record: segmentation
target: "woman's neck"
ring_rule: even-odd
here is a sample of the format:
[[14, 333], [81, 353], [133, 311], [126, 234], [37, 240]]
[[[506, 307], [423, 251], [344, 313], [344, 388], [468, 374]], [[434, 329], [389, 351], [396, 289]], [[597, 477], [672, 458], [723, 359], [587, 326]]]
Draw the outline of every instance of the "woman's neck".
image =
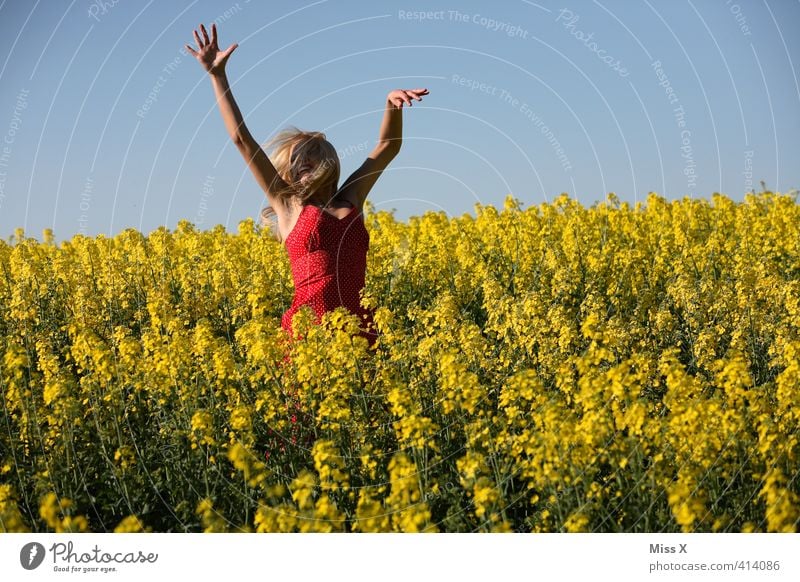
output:
[[307, 202], [313, 204], [317, 206], [329, 206], [333, 205], [336, 201], [336, 192], [332, 190], [327, 193], [322, 195], [318, 194], [315, 194], [308, 198]]

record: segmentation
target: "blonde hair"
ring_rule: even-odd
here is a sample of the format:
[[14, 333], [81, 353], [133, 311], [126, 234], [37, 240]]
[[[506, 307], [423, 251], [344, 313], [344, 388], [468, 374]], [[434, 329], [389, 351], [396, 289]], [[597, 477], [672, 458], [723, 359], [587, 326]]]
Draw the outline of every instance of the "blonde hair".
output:
[[[323, 132], [301, 130], [292, 126], [280, 132], [264, 144], [264, 150], [272, 150], [269, 157], [278, 174], [289, 188], [276, 189], [274, 195], [284, 201], [296, 196], [302, 204], [316, 192], [322, 190], [331, 190], [335, 193], [338, 189], [340, 174], [340, 164], [336, 149], [327, 139]], [[313, 163], [314, 168], [307, 180], [301, 183], [298, 177], [299, 170], [309, 161]]]
[[[331, 190], [334, 194], [333, 199], [338, 193], [338, 184], [340, 177], [340, 163], [336, 149], [327, 139], [323, 132], [301, 130], [294, 126], [289, 126], [262, 145], [265, 151], [273, 150], [268, 157], [287, 187], [275, 189], [270, 193], [285, 203], [296, 197], [302, 204], [312, 197], [316, 191]], [[277, 216], [273, 208], [269, 206], [261, 211], [261, 223], [263, 227], [269, 227], [276, 238], [281, 239], [277, 227]], [[308, 178], [302, 182], [298, 179], [298, 172], [307, 161], [316, 162]]]

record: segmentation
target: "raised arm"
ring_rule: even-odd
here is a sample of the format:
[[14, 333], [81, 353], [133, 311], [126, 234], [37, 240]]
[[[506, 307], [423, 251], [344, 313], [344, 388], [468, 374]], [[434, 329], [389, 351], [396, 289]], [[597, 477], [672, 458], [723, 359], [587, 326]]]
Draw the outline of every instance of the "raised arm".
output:
[[244, 158], [255, 178], [266, 194], [270, 205], [279, 214], [286, 208], [283, 200], [276, 195], [278, 191], [288, 188], [285, 181], [281, 178], [263, 150], [250, 133], [244, 122], [242, 115], [231, 91], [225, 69], [226, 62], [238, 45], [234, 43], [224, 51], [220, 51], [217, 42], [216, 24], [212, 24], [211, 38], [204, 27], [201, 23], [200, 28], [203, 38], [194, 30], [194, 37], [200, 50], [196, 51], [190, 46], [186, 46], [190, 53], [195, 56], [210, 76], [218, 105], [227, 131], [237, 148]]
[[347, 190], [347, 197], [352, 196], [356, 201], [357, 206], [361, 208], [370, 191], [383, 171], [397, 154], [400, 150], [402, 141], [402, 108], [404, 104], [412, 105], [412, 99], [422, 100], [421, 96], [429, 93], [428, 89], [422, 89], [404, 90], [400, 89], [390, 92], [387, 97], [384, 112], [380, 128], [378, 143], [362, 165], [342, 185], [341, 190]]

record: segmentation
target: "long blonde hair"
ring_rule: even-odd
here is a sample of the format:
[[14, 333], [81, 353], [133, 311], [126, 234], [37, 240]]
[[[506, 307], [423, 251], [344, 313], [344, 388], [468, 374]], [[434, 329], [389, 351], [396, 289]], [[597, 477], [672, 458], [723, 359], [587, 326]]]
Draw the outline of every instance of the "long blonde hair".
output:
[[[321, 190], [329, 190], [337, 194], [340, 175], [340, 163], [336, 149], [326, 138], [324, 132], [300, 130], [292, 125], [280, 132], [263, 145], [265, 151], [273, 150], [268, 156], [287, 187], [270, 192], [285, 203], [296, 197], [302, 205], [317, 192]], [[314, 169], [303, 183], [298, 178], [299, 171], [307, 161], [314, 162]], [[265, 226], [274, 221], [275, 211], [270, 206], [261, 212], [261, 223]]]
[[[279, 176], [291, 188], [275, 194], [284, 201], [295, 195], [302, 203], [309, 199], [315, 192], [325, 189], [331, 189], [335, 192], [339, 184], [339, 156], [333, 146], [321, 131], [303, 131], [291, 125], [264, 144], [264, 150], [273, 150], [269, 157]], [[298, 173], [306, 162], [310, 162], [315, 166], [307, 180], [302, 184], [298, 178]]]

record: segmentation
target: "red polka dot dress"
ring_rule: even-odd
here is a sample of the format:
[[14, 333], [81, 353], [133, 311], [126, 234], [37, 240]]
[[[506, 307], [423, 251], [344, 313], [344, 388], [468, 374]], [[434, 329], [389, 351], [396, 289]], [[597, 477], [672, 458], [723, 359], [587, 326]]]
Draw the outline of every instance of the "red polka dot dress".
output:
[[[359, 295], [365, 284], [366, 258], [369, 245], [369, 235], [364, 224], [362, 214], [354, 206], [345, 217], [340, 219], [314, 205], [304, 205], [294, 228], [284, 242], [289, 257], [295, 289], [295, 294], [291, 307], [282, 315], [281, 326], [294, 338], [291, 327], [293, 315], [304, 305], [310, 305], [316, 314], [317, 324], [323, 313], [343, 305], [362, 320], [360, 335], [368, 340], [370, 347], [374, 346], [376, 335], [372, 311], [361, 307]], [[280, 463], [284, 453], [291, 452], [295, 446], [310, 449], [314, 439], [314, 423], [310, 412], [300, 404], [295, 387], [288, 387], [286, 409], [290, 421], [289, 430], [281, 435], [270, 429], [266, 441], [265, 456], [268, 462], [273, 454], [277, 454], [276, 462]], [[283, 359], [283, 364], [288, 364], [291, 360], [288, 350]]]
[[340, 219], [319, 207], [311, 204], [303, 206], [295, 226], [285, 241], [295, 288], [295, 294], [291, 307], [282, 315], [281, 326], [294, 338], [291, 327], [293, 315], [304, 305], [310, 305], [316, 314], [315, 322], [319, 323], [322, 314], [342, 305], [359, 317], [361, 331], [359, 335], [366, 338], [372, 348], [377, 338], [372, 311], [360, 306], [360, 293], [365, 283], [366, 260], [369, 243], [369, 235], [363, 220], [363, 213], [353, 206], [348, 214]]

